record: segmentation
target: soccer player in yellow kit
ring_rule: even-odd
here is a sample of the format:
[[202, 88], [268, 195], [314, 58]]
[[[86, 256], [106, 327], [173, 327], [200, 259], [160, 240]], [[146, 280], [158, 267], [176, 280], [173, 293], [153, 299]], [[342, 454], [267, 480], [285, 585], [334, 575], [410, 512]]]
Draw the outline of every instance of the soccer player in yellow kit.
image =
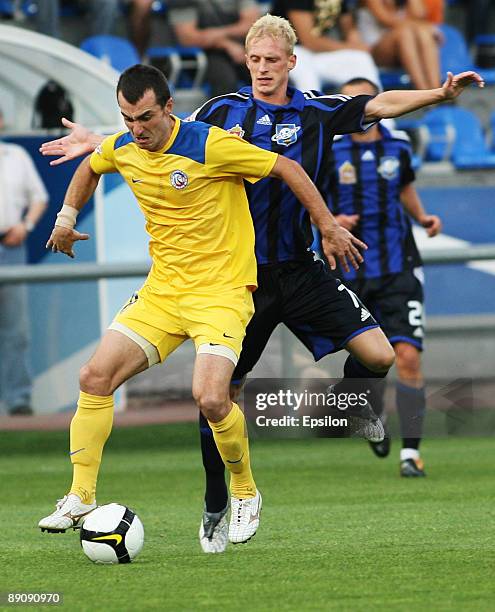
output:
[[95, 191], [101, 174], [119, 171], [132, 190], [146, 219], [152, 267], [144, 285], [122, 308], [103, 337], [93, 357], [80, 370], [80, 397], [71, 425], [70, 455], [73, 466], [73, 480], [68, 494], [58, 502], [55, 512], [39, 521], [40, 529], [57, 533], [76, 526], [95, 508], [96, 483], [104, 445], [112, 428], [114, 390], [132, 376], [163, 360], [188, 338], [194, 341], [197, 353], [192, 382], [194, 399], [210, 424], [219, 452], [231, 475], [231, 519], [228, 538], [234, 543], [248, 541], [257, 531], [262, 501], [251, 472], [244, 414], [229, 398], [229, 383], [241, 350], [245, 329], [253, 313], [252, 291], [256, 288], [256, 262], [254, 252], [254, 231], [242, 179], [253, 182], [270, 175], [284, 180], [308, 210], [325, 237], [327, 257], [357, 266], [362, 259], [357, 248], [366, 246], [338, 226], [308, 176], [296, 162], [257, 147], [218, 128], [198, 122], [186, 123], [171, 115], [173, 105], [166, 79], [159, 70], [138, 64], [122, 73], [117, 86], [117, 99], [128, 130], [106, 138], [91, 156], [82, 161], [72, 180], [46, 248], [74, 257], [73, 243], [90, 238], [74, 229], [78, 213]]

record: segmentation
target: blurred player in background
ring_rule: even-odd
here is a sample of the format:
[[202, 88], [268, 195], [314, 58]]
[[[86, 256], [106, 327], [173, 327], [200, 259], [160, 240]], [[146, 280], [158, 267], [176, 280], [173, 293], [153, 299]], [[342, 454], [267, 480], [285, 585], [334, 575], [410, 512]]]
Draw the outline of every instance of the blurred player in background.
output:
[[[46, 210], [48, 194], [29, 154], [20, 146], [0, 141], [0, 266], [21, 265], [27, 263], [27, 255], [26, 240]], [[10, 415], [32, 415], [31, 400], [31, 388], [32, 384], [28, 361], [29, 339], [26, 288], [19, 284], [0, 284], [0, 396], [6, 404]], [[0, 133], [4, 127], [3, 115], [0, 108]]]
[[[339, 275], [348, 287], [359, 296], [376, 318], [394, 348], [398, 378], [396, 399], [403, 443], [400, 455], [400, 472], [402, 476], [425, 476], [424, 467], [419, 455], [419, 447], [425, 410], [425, 394], [420, 355], [423, 347], [424, 327], [423, 302], [423, 274], [422, 263], [413, 235], [409, 216], [425, 229], [431, 238], [441, 231], [441, 221], [437, 216], [426, 214], [414, 185], [415, 175], [412, 165], [412, 153], [407, 134], [375, 124], [365, 132], [335, 137], [329, 165], [330, 179], [329, 206], [341, 224], [366, 242], [368, 249], [364, 254], [364, 264], [357, 270], [340, 270]], [[366, 79], [354, 79], [343, 86], [342, 93], [346, 95], [377, 95], [377, 86]], [[382, 415], [384, 384], [375, 386], [372, 402], [375, 413]], [[390, 439], [387, 435], [381, 443], [370, 442], [375, 453], [381, 457], [388, 456], [390, 449]]]
[[[309, 248], [313, 240], [309, 218], [296, 197], [278, 180], [264, 179], [247, 191], [256, 234], [256, 256], [258, 263], [258, 289], [254, 295], [255, 313], [247, 329], [241, 356], [233, 376], [231, 392], [235, 398], [245, 378], [259, 359], [273, 330], [280, 322], [285, 324], [313, 354], [316, 360], [343, 348], [349, 351], [339, 392], [379, 383], [393, 363], [394, 350], [365, 307], [325, 270], [321, 262], [314, 261]], [[288, 21], [267, 14], [254, 24], [246, 38], [246, 57], [252, 80], [252, 87], [210, 100], [193, 114], [192, 118], [225, 128], [243, 139], [290, 158], [299, 160], [322, 193], [328, 192], [328, 158], [332, 135], [348, 131], [361, 131], [365, 125], [383, 118], [397, 116], [427, 105], [453, 99], [470, 83], [484, 84], [478, 74], [469, 72], [449, 76], [441, 88], [423, 91], [389, 91], [374, 97], [322, 96], [315, 92], [303, 93], [288, 86], [289, 74], [297, 61], [293, 53], [296, 37]], [[204, 552], [220, 552], [227, 546], [226, 515], [228, 498], [224, 478], [224, 467], [207, 422], [200, 416], [202, 450], [207, 482], [204, 513], [200, 528], [200, 539]], [[51, 164], [61, 163], [93, 149], [100, 137], [75, 124], [65, 121], [64, 125], [73, 129], [71, 134], [43, 145], [42, 154], [62, 156]]]
[[104, 445], [112, 428], [114, 391], [132, 376], [164, 360], [189, 337], [194, 340], [197, 353], [193, 376], [193, 397], [211, 427], [218, 451], [231, 474], [231, 521], [228, 538], [234, 543], [248, 541], [257, 531], [262, 502], [251, 473], [246, 425], [242, 411], [229, 398], [229, 384], [240, 353], [246, 326], [253, 313], [252, 292], [257, 286], [253, 228], [243, 181], [254, 183], [268, 175], [285, 181], [304, 204], [323, 233], [326, 253], [334, 267], [336, 257], [347, 270], [346, 256], [355, 266], [362, 258], [356, 246], [364, 246], [336, 223], [318, 191], [298, 163], [254, 146], [215, 127], [199, 123], [184, 123], [171, 114], [173, 103], [165, 76], [155, 68], [136, 64], [121, 75], [117, 87], [117, 99], [128, 130], [106, 137], [92, 155], [80, 164], [70, 184], [47, 247], [72, 257], [74, 242], [90, 238], [74, 229], [77, 215], [95, 191], [101, 174], [119, 172], [132, 190], [144, 214], [153, 266], [143, 287], [131, 297], [118, 314], [88, 363], [81, 369], [78, 407], [71, 424], [70, 454], [73, 467], [73, 482], [68, 494], [58, 502], [55, 512], [39, 521], [40, 529], [56, 533], [78, 525], [82, 518], [96, 507], [96, 483]]

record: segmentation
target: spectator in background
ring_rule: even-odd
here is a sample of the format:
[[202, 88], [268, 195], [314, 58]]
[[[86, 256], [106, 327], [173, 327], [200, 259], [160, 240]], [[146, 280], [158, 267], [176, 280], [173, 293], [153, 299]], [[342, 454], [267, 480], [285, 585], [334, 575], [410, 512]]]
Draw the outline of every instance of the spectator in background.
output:
[[182, 0], [176, 8], [170, 8], [169, 17], [179, 43], [185, 46], [199, 47], [206, 52], [208, 59], [207, 80], [211, 87], [211, 97], [235, 91], [239, 88], [239, 81], [249, 82], [250, 78], [245, 63], [246, 62], [244, 40], [249, 29], [259, 16], [259, 10], [255, 0], [211, 0], [204, 2]]
[[[20, 146], [6, 143], [0, 141], [0, 266], [8, 266], [26, 263], [26, 250], [25, 241], [46, 209], [47, 193], [30, 157]], [[25, 289], [22, 285], [8, 285], [0, 284], [0, 394], [11, 415], [22, 415], [31, 414], [31, 380], [27, 362], [28, 338], [27, 307]], [[4, 126], [3, 117], [0, 110], [0, 131]]]
[[144, 55], [149, 45], [151, 33], [151, 12], [153, 0], [131, 0], [130, 4], [129, 21], [130, 38], [141, 57]]
[[[90, 28], [90, 35], [112, 34], [113, 29], [118, 15], [119, 7], [119, 0], [80, 0], [76, 5], [83, 8], [87, 8], [89, 12]], [[61, 38], [60, 29], [60, 20], [61, 0], [43, 0], [38, 2], [37, 21], [37, 28], [39, 32], [56, 38]]]
[[438, 25], [442, 24], [444, 22], [445, 0], [424, 0], [425, 12], [426, 12], [425, 17], [429, 22]]
[[404, 0], [395, 2], [394, 0], [362, 0], [362, 7], [358, 12], [358, 27], [364, 39], [370, 46], [373, 57], [379, 66], [390, 67], [402, 66], [409, 75], [415, 88], [420, 89], [431, 89], [440, 87], [440, 70], [437, 38], [438, 34], [437, 28], [426, 20], [426, 12], [422, 0]]
[[272, 14], [287, 18], [294, 27], [300, 43], [294, 49], [298, 61], [291, 73], [291, 78], [296, 88], [303, 91], [314, 90], [322, 90], [325, 82], [330, 82], [338, 87], [348, 80], [359, 76], [367, 78], [376, 84], [380, 83], [378, 71], [370, 54], [368, 46], [363, 42], [355, 25], [353, 13], [354, 3], [349, 0], [329, 0], [322, 2], [315, 0], [275, 0]]

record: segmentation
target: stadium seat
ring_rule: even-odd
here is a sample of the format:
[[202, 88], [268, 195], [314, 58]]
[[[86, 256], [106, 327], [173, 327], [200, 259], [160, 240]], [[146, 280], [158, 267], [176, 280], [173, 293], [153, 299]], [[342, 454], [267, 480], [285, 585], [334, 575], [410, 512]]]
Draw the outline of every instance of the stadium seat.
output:
[[450, 105], [432, 109], [425, 114], [421, 121], [423, 138], [426, 138], [425, 155], [426, 160], [433, 161], [444, 161], [451, 160], [457, 169], [476, 169], [495, 168], [495, 154], [488, 151], [480, 121], [472, 112], [466, 109]]
[[203, 85], [207, 67], [207, 59], [205, 54], [201, 49], [193, 47], [173, 46], [156, 46], [148, 49], [146, 53], [147, 60], [154, 60], [167, 59], [170, 64], [170, 70], [166, 76], [172, 88], [198, 89]]
[[380, 79], [384, 90], [395, 89], [402, 89], [411, 87], [411, 81], [409, 75], [403, 71], [399, 69], [393, 69], [380, 67]]
[[127, 68], [135, 64], [140, 63], [140, 58], [138, 53], [133, 44], [127, 39], [115, 36], [107, 35], [100, 35], [87, 38], [81, 43], [80, 48], [88, 53], [105, 61], [118, 71], [121, 72]]
[[440, 48], [440, 59], [441, 73], [444, 79], [448, 70], [454, 73], [454, 74], [468, 70], [474, 70], [482, 76], [487, 84], [495, 85], [495, 69], [482, 69], [476, 66], [471, 56], [465, 39], [461, 32], [454, 27], [447, 24], [443, 24], [439, 26], [444, 36], [444, 41]]
[[490, 118], [490, 147], [491, 151], [495, 153], [495, 113], [494, 111]]
[[37, 12], [37, 4], [32, 0], [23, 0], [19, 3], [16, 4], [13, 0], [0, 0], [0, 16], [4, 16], [10, 18], [15, 18], [18, 14], [21, 18], [25, 17], [29, 17], [33, 15]]

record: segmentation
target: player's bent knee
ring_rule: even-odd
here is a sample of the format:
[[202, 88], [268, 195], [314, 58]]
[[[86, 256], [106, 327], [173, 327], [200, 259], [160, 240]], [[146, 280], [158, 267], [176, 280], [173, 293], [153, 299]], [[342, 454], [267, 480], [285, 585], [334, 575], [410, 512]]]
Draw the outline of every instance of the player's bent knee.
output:
[[415, 378], [421, 373], [421, 366], [420, 353], [417, 348], [410, 344], [402, 342], [395, 345], [396, 364], [399, 372], [401, 374], [408, 378]]
[[90, 362], [82, 366], [80, 370], [79, 377], [80, 389], [83, 391], [92, 395], [101, 396], [108, 396], [112, 394], [114, 390], [112, 387], [112, 381], [111, 377], [103, 375], [94, 368]]
[[198, 389], [193, 392], [194, 400], [204, 416], [207, 419], [215, 422], [223, 419], [228, 414], [231, 404], [230, 399], [223, 394], [216, 393], [210, 389]]
[[386, 373], [393, 366], [395, 359], [395, 353], [393, 348], [387, 341], [381, 344], [379, 349], [375, 350], [371, 358], [367, 361], [366, 366], [372, 371], [378, 373]]

